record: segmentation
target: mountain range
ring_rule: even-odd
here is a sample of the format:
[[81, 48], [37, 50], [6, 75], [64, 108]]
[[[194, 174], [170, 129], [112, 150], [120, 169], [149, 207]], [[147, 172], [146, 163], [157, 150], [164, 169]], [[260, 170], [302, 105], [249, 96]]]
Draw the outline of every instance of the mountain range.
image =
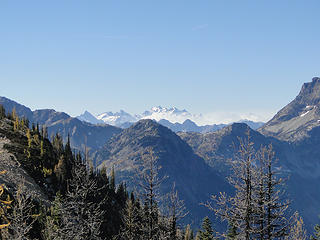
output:
[[[175, 132], [198, 132], [202, 133], [213, 132], [218, 130], [230, 124], [215, 124], [200, 126], [190, 119], [201, 118], [201, 115], [195, 115], [190, 113], [186, 110], [180, 110], [174, 107], [168, 108], [159, 106], [157, 107], [152, 107], [149, 111], [145, 111], [141, 114], [130, 115], [130, 114], [122, 110], [116, 113], [110, 112], [106, 112], [99, 114], [96, 116], [87, 111], [77, 117], [79, 120], [90, 123], [95, 124], [102, 124], [104, 123], [122, 128], [128, 128], [136, 122], [142, 119], [150, 119], [155, 120], [162, 125], [167, 127]], [[244, 119], [239, 121], [247, 124], [253, 129], [257, 129], [265, 123], [261, 122], [256, 122]]]
[[69, 135], [72, 147], [80, 150], [84, 150], [86, 148], [92, 151], [96, 150], [104, 145], [108, 139], [122, 131], [121, 129], [107, 124], [99, 125], [90, 124], [90, 123], [82, 121], [76, 118], [74, 118], [63, 112], [58, 112], [52, 109], [46, 109], [31, 111], [31, 109], [5, 97], [0, 97], [0, 104], [3, 105], [7, 112], [12, 112], [13, 108], [19, 116], [28, 118], [31, 123], [43, 125], [47, 126], [49, 138], [54, 134], [59, 133], [62, 137], [65, 143]]
[[[66, 139], [69, 134], [73, 148], [83, 149], [84, 144], [90, 147], [95, 166], [114, 166], [120, 181], [125, 180], [130, 188], [131, 177], [134, 172], [134, 166], [140, 163], [141, 156], [151, 147], [161, 167], [161, 176], [169, 176], [162, 189], [164, 193], [175, 182], [181, 197], [185, 202], [190, 214], [186, 221], [193, 219], [197, 222], [206, 215], [213, 215], [198, 203], [208, 200], [211, 194], [224, 191], [233, 192], [225, 179], [230, 175], [230, 169], [226, 160], [234, 158], [239, 142], [239, 138], [245, 138], [248, 130], [257, 150], [261, 146], [272, 144], [277, 158], [281, 177], [287, 179], [286, 191], [288, 196], [292, 201], [292, 209], [297, 210], [303, 217], [308, 231], [312, 231], [313, 225], [319, 222], [318, 216], [320, 212], [320, 193], [319, 189], [320, 177], [320, 78], [315, 77], [311, 82], [305, 83], [297, 97], [290, 103], [282, 109], [267, 123], [255, 130], [251, 128], [245, 123], [235, 123], [225, 126], [211, 126], [213, 130], [186, 130], [200, 128], [195, 123], [187, 119], [179, 125], [166, 120], [158, 119], [158, 121], [144, 119], [131, 123], [124, 129], [108, 125], [99, 121], [94, 124], [88, 123], [53, 110], [40, 110], [32, 111], [28, 108], [4, 97], [0, 98], [0, 102], [8, 112], [15, 108], [17, 113], [21, 116], [26, 116], [33, 122], [46, 125], [51, 133], [59, 132]], [[91, 114], [87, 113], [85, 117], [89, 118]]]

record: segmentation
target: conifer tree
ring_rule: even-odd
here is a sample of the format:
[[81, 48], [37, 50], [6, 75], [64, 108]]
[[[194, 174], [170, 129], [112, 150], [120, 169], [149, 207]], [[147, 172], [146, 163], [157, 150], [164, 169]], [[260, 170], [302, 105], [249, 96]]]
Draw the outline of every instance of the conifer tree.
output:
[[253, 149], [253, 144], [250, 140], [250, 136], [248, 132], [248, 137], [245, 141], [240, 139], [240, 145], [239, 154], [231, 164], [233, 172], [232, 176], [228, 179], [230, 184], [234, 187], [236, 191], [234, 197], [228, 197], [225, 193], [221, 193], [219, 197], [212, 196], [218, 207], [212, 208], [209, 202], [207, 206], [215, 212], [221, 219], [233, 224], [234, 231], [237, 232], [237, 238], [248, 240], [255, 239], [263, 240], [265, 239], [269, 240], [273, 239], [284, 238], [289, 230], [289, 223], [285, 216], [289, 203], [284, 197], [284, 193], [280, 190], [283, 185], [283, 180], [278, 177], [274, 165], [274, 153], [271, 146], [267, 148], [262, 146], [258, 152]]
[[223, 221], [233, 222], [236, 228], [239, 229], [239, 237], [248, 240], [252, 240], [255, 233], [254, 228], [255, 221], [254, 216], [254, 203], [253, 199], [254, 177], [254, 153], [253, 144], [250, 140], [249, 134], [247, 141], [240, 140], [240, 146], [239, 153], [234, 161], [231, 162], [233, 171], [232, 177], [228, 178], [229, 182], [236, 190], [235, 197], [228, 197], [225, 193], [221, 193], [217, 200], [214, 195], [213, 198], [216, 202], [218, 206], [217, 208], [212, 208], [208, 203], [208, 207], [214, 210], [217, 215], [221, 217]]
[[194, 237], [193, 230], [192, 230], [190, 225], [188, 224], [185, 230], [185, 233], [184, 240], [194, 240]]
[[59, 159], [58, 164], [55, 166], [54, 171], [58, 179], [59, 183], [63, 186], [65, 185], [66, 187], [66, 173], [67, 175], [66, 163], [64, 155], [61, 155]]
[[62, 207], [63, 209], [62, 202], [62, 197], [59, 191], [56, 195], [54, 200], [48, 211], [47, 211], [43, 221], [44, 223], [44, 229], [43, 229], [41, 234], [43, 238], [43, 239], [50, 240], [58, 240], [63, 239], [63, 233], [60, 228], [61, 226], [62, 228]]
[[233, 223], [232, 222], [228, 224], [228, 229], [226, 235], [226, 240], [235, 240], [237, 236], [238, 235], [237, 230]]
[[26, 135], [27, 136], [28, 144], [28, 148], [32, 148], [31, 147], [32, 140], [30, 130], [28, 127]]
[[103, 212], [100, 207], [102, 203], [97, 203], [92, 200], [98, 191], [96, 180], [90, 178], [85, 165], [82, 161], [80, 155], [77, 155], [77, 158], [74, 162], [74, 166], [72, 170], [72, 177], [68, 185], [68, 190], [65, 199], [63, 199], [61, 213], [62, 219], [59, 228], [59, 234], [64, 237], [62, 239], [77, 239], [100, 240], [100, 224], [101, 226]]
[[200, 231], [198, 231], [196, 235], [195, 240], [201, 240], [200, 235]]
[[58, 133], [52, 137], [52, 145], [58, 156], [61, 156], [63, 153], [64, 150], [62, 138]]
[[144, 240], [143, 236], [141, 228], [142, 228], [142, 214], [139, 202], [136, 201], [132, 192], [131, 195], [130, 199], [128, 199], [126, 203], [126, 207], [124, 211], [123, 219], [123, 223], [124, 225], [119, 235], [119, 239], [128, 240]]
[[168, 193], [164, 202], [164, 210], [165, 224], [164, 228], [168, 229], [166, 230], [168, 234], [170, 240], [176, 240], [177, 238], [178, 226], [178, 222], [188, 214], [185, 207], [184, 202], [184, 201], [179, 199], [178, 193], [175, 187], [175, 182], [172, 187], [172, 190]]
[[4, 118], [5, 116], [6, 118], [5, 110], [3, 106], [3, 105], [0, 104], [0, 119]]
[[199, 232], [199, 240], [213, 240], [215, 239], [213, 234], [214, 234], [211, 224], [211, 222], [209, 218], [207, 217], [206, 216], [203, 220], [202, 224], [202, 228]]
[[274, 162], [274, 152], [271, 145], [268, 147], [261, 147], [258, 153], [258, 157], [260, 164], [265, 169], [264, 174], [263, 173], [258, 174], [258, 178], [265, 179], [265, 198], [265, 202], [261, 204], [265, 209], [264, 214], [266, 215], [261, 214], [260, 219], [265, 215], [264, 232], [262, 226], [260, 228], [268, 240], [280, 238], [286, 236], [290, 228], [290, 224], [285, 215], [287, 209], [290, 203], [289, 200], [284, 198], [284, 193], [281, 187], [283, 188], [284, 180], [276, 175], [279, 173], [275, 171]]
[[40, 142], [40, 156], [42, 157], [44, 154], [44, 142], [42, 139]]
[[12, 110], [11, 117], [12, 115], [12, 120], [16, 120], [18, 116], [17, 115], [15, 106]]
[[314, 233], [312, 237], [311, 235], [311, 240], [320, 240], [320, 226], [318, 223], [314, 228]]
[[[299, 216], [298, 212], [295, 212], [292, 218], [293, 223], [292, 224], [290, 228], [290, 230], [287, 236], [285, 236], [285, 240], [306, 240], [307, 238], [307, 233], [305, 228], [304, 225], [303, 219]], [[312, 236], [311, 239], [313, 239]]]
[[159, 189], [162, 182], [164, 178], [159, 177], [159, 171], [161, 168], [158, 164], [158, 158], [154, 154], [150, 147], [142, 157], [142, 162], [141, 166], [138, 170], [137, 175], [138, 180], [138, 184], [140, 188], [140, 192], [144, 202], [144, 222], [143, 226], [144, 236], [146, 240], [159, 239], [160, 230], [159, 221], [159, 208], [158, 210], [159, 202]]

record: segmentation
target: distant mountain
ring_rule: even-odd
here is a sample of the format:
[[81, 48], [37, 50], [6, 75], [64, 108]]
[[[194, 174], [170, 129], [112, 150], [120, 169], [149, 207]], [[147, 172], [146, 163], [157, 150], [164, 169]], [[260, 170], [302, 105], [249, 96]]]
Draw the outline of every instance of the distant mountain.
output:
[[[192, 132], [205, 133], [214, 132], [223, 128], [229, 124], [215, 124], [211, 125], [199, 126], [194, 122], [189, 119], [185, 120], [182, 124], [180, 123], [171, 123], [170, 121], [163, 119], [161, 119], [158, 123], [169, 128], [170, 129], [175, 132]], [[261, 122], [255, 122], [248, 120], [242, 120], [238, 122], [240, 123], [244, 123], [248, 125], [251, 128], [255, 130], [262, 126], [265, 123]]]
[[120, 110], [120, 112], [113, 113], [111, 112], [107, 112], [99, 114], [96, 118], [99, 120], [103, 121], [104, 123], [109, 124], [115, 126], [119, 126], [127, 122], [135, 122], [138, 120], [137, 118], [122, 110]]
[[49, 137], [53, 134], [59, 133], [62, 137], [65, 142], [66, 142], [69, 134], [72, 147], [78, 149], [84, 150], [85, 147], [92, 151], [96, 150], [104, 145], [106, 141], [114, 135], [120, 133], [122, 130], [119, 128], [105, 124], [100, 126], [81, 121], [76, 118], [72, 118], [67, 114], [63, 112], [58, 112], [52, 109], [45, 109], [32, 111], [28, 108], [16, 102], [4, 97], [0, 97], [0, 104], [3, 105], [7, 112], [11, 112], [15, 107], [18, 116], [23, 116], [27, 117], [30, 121], [36, 124], [45, 125], [48, 130]]
[[169, 128], [170, 129], [175, 132], [197, 132], [202, 133], [213, 132], [218, 130], [226, 126], [226, 124], [215, 124], [211, 125], [199, 126], [194, 122], [188, 119], [183, 122], [182, 124], [180, 123], [171, 123], [170, 121], [163, 119], [161, 119], [158, 123]]
[[[314, 224], [318, 223], [320, 211], [320, 193], [319, 189], [320, 175], [320, 78], [313, 78], [311, 82], [305, 83], [297, 97], [274, 116], [271, 120], [256, 131], [254, 130], [263, 124], [246, 120], [228, 125], [217, 125], [199, 126], [188, 118], [180, 122], [173, 123], [166, 119], [157, 119], [160, 123], [145, 119], [135, 122], [138, 119], [150, 116], [162, 117], [171, 114], [178, 116], [189, 116], [187, 111], [173, 108], [169, 109], [158, 107], [138, 116], [133, 116], [123, 111], [116, 113], [106, 113], [100, 116], [100, 120], [107, 121], [118, 124], [125, 130], [105, 124], [95, 125], [71, 117], [67, 114], [48, 109], [34, 111], [7, 98], [0, 98], [0, 103], [10, 112], [14, 107], [20, 116], [27, 116], [31, 121], [47, 125], [50, 133], [60, 132], [65, 140], [70, 133], [72, 146], [82, 150], [85, 145], [94, 151], [94, 163], [100, 167], [104, 165], [117, 167], [119, 180], [127, 180], [129, 188], [134, 165], [139, 163], [141, 156], [148, 147], [152, 148], [162, 166], [161, 175], [170, 175], [162, 190], [164, 193], [174, 181], [183, 200], [184, 199], [190, 211], [190, 218], [200, 220], [204, 215], [208, 215], [207, 209], [199, 206], [198, 204], [209, 199], [209, 195], [222, 191], [230, 191], [230, 187], [224, 180], [231, 174], [227, 160], [233, 158], [238, 149], [239, 143], [239, 138], [246, 138], [246, 133], [250, 131], [251, 140], [255, 143], [254, 147], [257, 149], [261, 146], [272, 145], [278, 159], [279, 173], [281, 177], [288, 179], [286, 190], [292, 202], [293, 209], [298, 210], [303, 217], [308, 230], [311, 231]], [[83, 119], [90, 119], [90, 114], [84, 114]]]
[[[142, 114], [137, 114], [133, 116], [130, 114], [122, 110], [119, 112], [114, 113], [112, 112], [107, 112], [100, 114], [96, 117], [87, 111], [86, 111], [81, 115], [76, 118], [81, 119], [79, 120], [95, 124], [105, 123], [122, 128], [127, 128], [131, 126], [136, 122], [142, 119], [150, 119], [158, 121], [160, 124], [169, 128], [175, 132], [198, 132], [202, 133], [213, 132], [218, 130], [228, 125], [229, 124], [216, 124], [200, 126], [190, 119], [200, 117], [201, 115], [197, 116], [190, 113], [186, 110], [180, 110], [174, 107], [168, 108], [159, 106], [151, 108], [151, 110], [143, 112]], [[259, 122], [255, 122], [248, 120], [241, 120], [238, 122], [242, 122], [247, 124], [253, 129], [257, 129], [265, 123]]]
[[181, 199], [184, 199], [190, 213], [187, 219], [193, 219], [199, 221], [205, 216], [209, 214], [208, 210], [204, 207], [199, 205], [200, 202], [204, 202], [209, 199], [210, 195], [222, 191], [228, 191], [230, 188], [224, 179], [214, 169], [209, 167], [202, 158], [195, 154], [190, 146], [172, 131], [152, 120], [141, 120], [129, 128], [124, 130], [118, 135], [110, 139], [104, 147], [96, 154], [96, 164], [100, 166], [106, 165], [107, 167], [114, 166], [118, 170], [117, 173], [118, 178], [122, 176], [129, 185], [132, 180], [127, 177], [133, 174], [133, 166], [139, 163], [142, 155], [150, 146], [158, 158], [158, 163], [162, 166], [160, 175], [166, 175], [169, 177], [162, 187], [162, 192], [168, 192], [174, 181]]
[[33, 113], [31, 109], [27, 107], [5, 97], [1, 97], [0, 95], [0, 104], [4, 106], [7, 112], [12, 112], [12, 111], [14, 108], [19, 116], [23, 116], [27, 118], [31, 121], [32, 121], [33, 115]]
[[77, 118], [82, 121], [94, 124], [103, 124], [104, 122], [104, 121], [97, 119], [94, 115], [93, 116], [90, 112], [86, 111], [84, 113], [76, 117]]
[[226, 159], [233, 159], [239, 148], [239, 138], [244, 139], [248, 138], [246, 134], [249, 128], [251, 141], [254, 142], [255, 149], [272, 144], [274, 150], [276, 154], [277, 166], [280, 167], [278, 173], [283, 179], [287, 179], [286, 188], [288, 198], [292, 200], [292, 209], [297, 211], [302, 215], [308, 231], [312, 231], [314, 224], [318, 222], [318, 216], [320, 212], [320, 193], [319, 189], [320, 175], [320, 151], [318, 147], [320, 144], [320, 131], [314, 135], [317, 140], [313, 143], [299, 146], [270, 137], [262, 135], [258, 132], [251, 129], [245, 124], [241, 123], [235, 123], [215, 132], [206, 134], [182, 132], [177, 134], [192, 147], [195, 153], [202, 157], [212, 168], [220, 172], [223, 176], [228, 177], [230, 174], [230, 169]]
[[228, 174], [229, 167], [226, 160], [234, 157], [239, 148], [239, 138], [243, 139], [247, 139], [247, 133], [249, 130], [251, 140], [255, 145], [255, 149], [272, 144], [274, 148], [277, 153], [277, 157], [282, 160], [281, 165], [286, 167], [287, 163], [286, 160], [287, 158], [282, 150], [286, 148], [288, 145], [276, 139], [266, 137], [250, 128], [247, 124], [243, 123], [234, 123], [223, 128], [217, 131], [203, 134], [199, 133], [179, 132], [178, 135], [192, 147], [196, 154], [200, 156], [212, 167], [216, 169], [225, 174]]
[[150, 119], [154, 120], [159, 121], [162, 119], [165, 119], [173, 123], [178, 122], [182, 122], [193, 117], [195, 115], [193, 115], [186, 110], [178, 110], [180, 109], [174, 107], [170, 108], [160, 107], [162, 106], [158, 106], [156, 107], [152, 107], [150, 111], [146, 111], [139, 116], [140, 119]]
[[310, 131], [320, 126], [320, 78], [314, 77], [311, 82], [307, 83], [303, 85], [301, 90], [297, 97], [290, 103], [278, 112], [272, 119], [259, 129], [262, 134], [275, 137], [279, 139], [292, 142], [301, 140], [305, 138], [310, 136], [311, 132]]
[[262, 122], [256, 122], [249, 120], [246, 119], [238, 121], [235, 123], [244, 123], [248, 125], [251, 129], [256, 130], [263, 126], [266, 123]]

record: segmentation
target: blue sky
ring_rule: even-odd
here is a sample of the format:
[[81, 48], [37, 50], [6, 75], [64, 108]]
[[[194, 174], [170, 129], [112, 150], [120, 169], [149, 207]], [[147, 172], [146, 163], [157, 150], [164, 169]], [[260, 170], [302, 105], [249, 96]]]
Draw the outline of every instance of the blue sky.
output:
[[225, 1], [203, 0], [196, 1], [180, 0], [142, 1], [138, 0], [90, 1], [73, 0], [37, 1], [31, 0], [23, 1], [1, 0], [0, 5], [0, 94], [15, 100], [34, 109], [43, 108], [53, 108], [76, 116], [86, 109], [95, 114], [107, 111], [115, 111], [123, 109], [131, 113], [139, 113], [155, 105], [174, 106], [195, 113], [254, 113], [263, 118], [268, 118], [294, 98], [298, 93], [303, 83], [310, 81], [313, 76], [319, 76], [320, 1], [297, 1], [293, 0], [271, 1]]

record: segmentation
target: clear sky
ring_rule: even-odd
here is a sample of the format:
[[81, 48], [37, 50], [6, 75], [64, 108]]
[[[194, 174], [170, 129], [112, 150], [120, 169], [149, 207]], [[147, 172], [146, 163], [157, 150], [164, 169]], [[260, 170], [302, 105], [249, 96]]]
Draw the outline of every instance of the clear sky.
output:
[[26, 1], [0, 0], [0, 95], [13, 99], [33, 109], [52, 108], [77, 116], [86, 109], [95, 114], [107, 111], [116, 111], [123, 109], [131, 113], [138, 113], [157, 105], [168, 107], [173, 106], [195, 113], [229, 112], [236, 113], [254, 113], [266, 119], [294, 98], [298, 93], [303, 83], [311, 80], [312, 76], [320, 76], [320, 16], [320, 1], [270, 0], [266, 1], [222, 0], [157, 0], [109, 0], [83, 0]]

